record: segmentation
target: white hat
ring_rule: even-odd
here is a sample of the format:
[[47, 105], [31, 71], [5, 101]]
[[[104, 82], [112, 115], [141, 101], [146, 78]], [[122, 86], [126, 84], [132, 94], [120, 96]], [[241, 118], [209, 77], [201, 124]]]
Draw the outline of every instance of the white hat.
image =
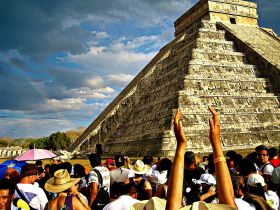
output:
[[146, 174], [150, 169], [150, 167], [148, 165], [144, 164], [144, 162], [140, 160], [138, 160], [132, 165], [129, 164], [128, 167], [132, 170], [133, 170], [135, 174]]
[[198, 184], [205, 184], [212, 185], [216, 185], [216, 180], [214, 176], [210, 174], [203, 174], [199, 177], [201, 178], [195, 182]]
[[251, 174], [248, 179], [247, 181], [247, 185], [250, 186], [254, 187], [258, 187], [258, 184], [261, 184], [262, 187], [266, 186], [266, 184], [264, 178], [259, 174], [254, 174], [256, 173], [252, 174]]

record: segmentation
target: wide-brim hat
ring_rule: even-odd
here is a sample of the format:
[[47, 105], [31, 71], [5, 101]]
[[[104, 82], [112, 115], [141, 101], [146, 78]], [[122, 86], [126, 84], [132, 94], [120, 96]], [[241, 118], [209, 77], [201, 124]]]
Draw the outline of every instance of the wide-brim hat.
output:
[[[130, 210], [161, 210], [165, 209], [166, 205], [166, 201], [167, 200], [156, 197], [152, 197], [151, 199], [142, 201], [135, 203], [131, 206]], [[233, 210], [236, 209], [232, 207], [224, 204], [218, 204], [206, 203], [203, 201], [200, 201], [196, 202], [192, 203], [194, 204], [178, 209], [181, 210]]]
[[197, 201], [199, 202], [195, 202], [191, 205], [189, 205], [180, 209], [181, 210], [232, 210], [236, 209], [230, 206], [224, 204], [220, 204], [206, 203], [203, 201]]
[[131, 206], [130, 210], [161, 210], [165, 209], [166, 203], [166, 201], [167, 200], [156, 197], [152, 197], [151, 199], [147, 200], [140, 201], [136, 203], [135, 203]]
[[45, 184], [45, 190], [49, 192], [55, 193], [62, 192], [77, 184], [80, 180], [80, 178], [71, 178], [67, 170], [65, 169], [62, 169], [58, 170], [54, 173], [54, 177], [50, 178]]
[[149, 166], [145, 164], [144, 163], [143, 161], [139, 160], [137, 160], [133, 165], [129, 164], [128, 167], [132, 170], [133, 170], [135, 174], [145, 174], [150, 170], [150, 166]]

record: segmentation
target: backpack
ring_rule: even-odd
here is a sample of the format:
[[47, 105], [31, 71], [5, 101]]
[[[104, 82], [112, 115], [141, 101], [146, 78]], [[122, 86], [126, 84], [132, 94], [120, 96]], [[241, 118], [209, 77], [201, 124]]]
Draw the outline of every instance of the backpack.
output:
[[110, 201], [110, 197], [109, 195], [108, 188], [106, 186], [102, 186], [103, 184], [103, 179], [100, 173], [97, 169], [93, 169], [94, 173], [95, 171], [98, 177], [98, 181], [100, 184], [100, 186], [97, 193], [96, 197], [91, 206], [91, 209], [94, 210], [102, 210], [106, 204], [107, 205]]

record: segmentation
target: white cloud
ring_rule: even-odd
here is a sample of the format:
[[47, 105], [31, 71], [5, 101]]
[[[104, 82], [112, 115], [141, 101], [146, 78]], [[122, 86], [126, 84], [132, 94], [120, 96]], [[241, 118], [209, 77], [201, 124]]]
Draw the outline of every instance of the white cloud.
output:
[[95, 35], [96, 39], [100, 40], [106, 38], [110, 36], [106, 33], [108, 32], [102, 31], [92, 31], [92, 34]]
[[47, 104], [42, 105], [43, 108], [47, 110], [53, 110], [57, 111], [62, 110], [79, 110], [85, 107], [86, 105], [85, 106], [86, 99], [78, 98], [69, 98], [60, 100], [54, 99], [48, 99], [46, 103]]
[[128, 84], [134, 77], [133, 75], [123, 74], [119, 74], [115, 75], [108, 75], [108, 80], [114, 84], [121, 86], [124, 86]]
[[[68, 58], [70, 62], [78, 62], [89, 70], [90, 70], [104, 74], [136, 74], [154, 57], [158, 50], [152, 50], [155, 48], [152, 46], [157, 46], [159, 41], [158, 36], [142, 36], [134, 39], [130, 39], [122, 37], [117, 40], [113, 41], [110, 45], [106, 46], [92, 46], [90, 50], [86, 53], [78, 55], [71, 55], [69, 54]], [[146, 53], [140, 50], [140, 48], [146, 46], [149, 45], [150, 51]], [[92, 84], [92, 82], [89, 83]]]
[[104, 87], [104, 81], [101, 77], [97, 76], [92, 76], [94, 77], [89, 78], [86, 82], [87, 85], [92, 88], [97, 88]]

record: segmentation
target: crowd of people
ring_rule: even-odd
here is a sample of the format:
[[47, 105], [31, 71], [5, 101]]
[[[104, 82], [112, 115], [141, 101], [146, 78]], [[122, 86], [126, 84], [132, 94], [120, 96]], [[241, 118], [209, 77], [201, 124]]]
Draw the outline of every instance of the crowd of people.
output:
[[280, 188], [280, 161], [278, 152], [276, 148], [268, 148], [264, 145], [259, 145], [246, 158], [234, 151], [228, 151], [224, 154], [221, 147], [220, 136], [220, 127], [218, 115], [212, 106], [209, 109], [213, 117], [209, 119], [210, 131], [209, 139], [214, 153], [204, 156], [201, 161], [192, 151], [187, 150], [187, 138], [183, 131], [181, 111], [179, 109], [174, 118], [174, 131], [177, 141], [176, 153], [173, 160], [166, 158], [159, 158], [155, 160], [151, 155], [132, 161], [122, 154], [117, 155], [102, 162], [101, 156], [95, 153], [89, 154], [88, 158], [92, 168], [89, 172], [82, 164], [72, 165], [69, 161], [43, 165], [43, 161], [36, 161], [35, 165], [29, 163], [23, 166], [20, 174], [13, 168], [8, 169], [0, 180], [0, 210], [7, 209], [41, 209], [60, 210], [64, 209], [123, 210], [135, 210], [164, 209], [168, 210], [189, 209], [235, 209], [248, 210], [271, 209], [280, 210], [279, 202]]

